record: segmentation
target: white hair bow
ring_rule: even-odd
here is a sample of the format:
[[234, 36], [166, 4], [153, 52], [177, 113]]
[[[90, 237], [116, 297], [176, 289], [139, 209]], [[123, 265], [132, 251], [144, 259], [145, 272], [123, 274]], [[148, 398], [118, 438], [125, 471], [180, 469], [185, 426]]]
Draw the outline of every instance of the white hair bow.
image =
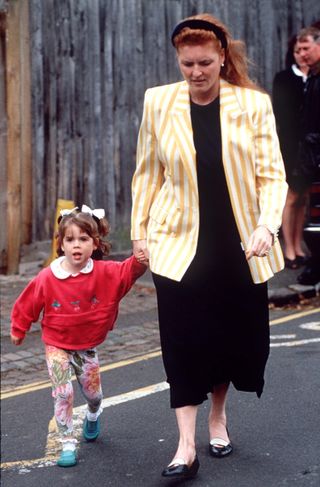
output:
[[61, 209], [60, 211], [60, 215], [63, 217], [68, 215], [72, 213], [76, 210], [78, 210], [78, 207], [74, 207], [73, 209]]
[[[101, 219], [105, 217], [105, 210], [103, 209], [92, 209], [86, 205], [82, 205], [81, 210], [81, 212], [94, 216], [100, 220]], [[80, 209], [77, 207], [72, 208], [74, 209], [64, 209], [60, 210], [60, 214], [62, 218], [63, 217], [69, 215], [74, 212], [74, 211]]]
[[105, 210], [100, 208], [98, 209], [93, 209], [93, 210], [89, 207], [85, 205], [82, 205], [81, 210], [81, 212], [89, 214], [92, 216], [94, 216], [100, 220], [105, 217]]

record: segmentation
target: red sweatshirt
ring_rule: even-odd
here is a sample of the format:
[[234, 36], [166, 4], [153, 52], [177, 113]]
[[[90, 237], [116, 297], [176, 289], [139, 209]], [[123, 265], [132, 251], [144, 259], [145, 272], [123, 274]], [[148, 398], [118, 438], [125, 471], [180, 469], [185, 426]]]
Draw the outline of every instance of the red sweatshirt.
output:
[[92, 348], [103, 342], [109, 330], [113, 328], [118, 314], [119, 302], [131, 288], [133, 284], [145, 271], [146, 267], [139, 263], [133, 256], [122, 262], [108, 261], [93, 261], [93, 270], [88, 273], [82, 273], [62, 279], [55, 276], [50, 267], [43, 269], [28, 285], [14, 304], [11, 317], [12, 322], [11, 327], [12, 334], [18, 337], [23, 338], [33, 322], [37, 322], [43, 309], [42, 324], [42, 339], [46, 344], [65, 349], [75, 350], [88, 349]]

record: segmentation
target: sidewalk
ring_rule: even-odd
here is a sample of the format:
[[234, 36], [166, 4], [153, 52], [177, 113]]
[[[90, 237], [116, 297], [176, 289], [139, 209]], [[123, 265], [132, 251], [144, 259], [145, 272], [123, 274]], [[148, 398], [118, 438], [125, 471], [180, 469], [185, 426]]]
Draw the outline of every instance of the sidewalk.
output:
[[284, 270], [276, 274], [273, 278], [268, 281], [268, 293], [270, 306], [284, 306], [288, 304], [298, 303], [302, 300], [311, 298], [319, 295], [320, 289], [320, 285], [314, 286], [307, 285], [302, 285], [297, 282], [297, 277], [303, 271], [303, 267], [295, 270], [285, 268]]
[[[43, 347], [40, 335], [40, 327], [38, 323], [34, 325], [21, 346], [15, 348], [10, 342], [10, 315], [12, 306], [16, 298], [27, 284], [41, 269], [43, 263], [49, 252], [50, 242], [39, 242], [23, 249], [20, 267], [18, 275], [6, 276], [0, 276], [1, 318], [1, 390], [4, 391], [29, 384], [48, 380]], [[140, 278], [126, 297], [121, 302], [119, 315], [115, 329], [109, 333], [108, 338], [99, 348], [100, 364], [104, 365], [160, 349], [157, 315], [156, 296], [150, 272], [148, 270], [145, 275]], [[279, 307], [295, 303], [316, 296], [319, 290], [312, 286], [302, 286], [297, 283], [296, 279], [301, 270], [291, 270], [285, 269], [269, 281], [269, 297], [270, 307]], [[112, 258], [116, 260], [122, 260], [130, 254], [130, 251], [119, 254], [113, 253]]]

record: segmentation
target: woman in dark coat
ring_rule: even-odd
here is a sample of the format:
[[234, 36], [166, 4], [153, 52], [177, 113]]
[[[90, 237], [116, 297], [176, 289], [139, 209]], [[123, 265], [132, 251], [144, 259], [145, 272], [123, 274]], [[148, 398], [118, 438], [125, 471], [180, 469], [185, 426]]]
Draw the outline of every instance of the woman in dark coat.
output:
[[303, 229], [307, 199], [308, 181], [299, 171], [299, 142], [301, 133], [300, 122], [304, 88], [308, 71], [308, 66], [304, 64], [296, 48], [297, 39], [295, 35], [290, 41], [286, 58], [286, 69], [277, 73], [274, 78], [273, 89], [273, 104], [282, 154], [284, 161], [289, 189], [283, 216], [282, 230], [284, 242], [284, 251], [286, 267], [293, 269], [297, 268], [306, 262], [306, 256], [302, 244]]

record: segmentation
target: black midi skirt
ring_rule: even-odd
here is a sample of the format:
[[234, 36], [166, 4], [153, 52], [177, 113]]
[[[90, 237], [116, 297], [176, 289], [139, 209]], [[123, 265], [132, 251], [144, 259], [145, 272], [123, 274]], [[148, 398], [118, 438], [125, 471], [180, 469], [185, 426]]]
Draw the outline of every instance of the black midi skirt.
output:
[[[170, 388], [171, 408], [201, 404], [207, 397], [207, 393], [212, 392], [215, 385], [231, 382], [235, 388], [242, 391], [255, 392], [260, 398], [264, 384], [264, 372], [269, 352], [269, 334], [267, 284], [253, 284], [250, 275], [245, 279], [238, 280], [234, 274], [220, 273], [219, 277], [213, 272], [211, 276], [199, 273], [198, 258], [196, 257], [180, 283], [158, 275], [152, 274], [157, 292], [160, 332], [163, 361]], [[244, 262], [243, 270], [245, 274], [247, 264]]]

